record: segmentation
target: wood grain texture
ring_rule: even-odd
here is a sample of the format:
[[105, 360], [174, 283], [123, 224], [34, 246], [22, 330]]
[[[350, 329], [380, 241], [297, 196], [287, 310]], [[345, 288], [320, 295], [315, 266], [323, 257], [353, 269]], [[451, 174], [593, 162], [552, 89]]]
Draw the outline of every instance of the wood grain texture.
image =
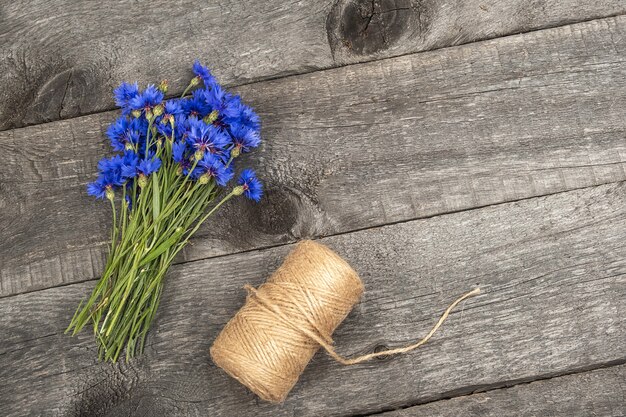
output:
[[111, 90], [122, 81], [138, 80], [143, 84], [166, 78], [173, 82], [173, 92], [181, 92], [190, 75], [189, 66], [194, 58], [199, 58], [211, 66], [220, 79], [228, 84], [236, 84], [318, 70], [348, 63], [376, 59], [570, 23], [626, 13], [626, 6], [622, 0], [572, 0], [550, 1], [500, 0], [485, 2], [481, 0], [341, 0], [289, 1], [253, 0], [219, 1], [198, 3], [190, 0], [121, 0], [102, 2], [78, 2], [71, 0], [18, 0], [3, 2], [0, 8], [0, 129], [4, 129], [83, 115], [112, 108]]
[[612, 367], [534, 382], [496, 390], [434, 402], [387, 413], [380, 414], [379, 417], [416, 417], [421, 416], [444, 417], [490, 417], [513, 416], [521, 417], [554, 416], [586, 417], [591, 416], [626, 417], [626, 365]]
[[[347, 67], [241, 87], [237, 90], [258, 109], [263, 119], [264, 146], [250, 158], [267, 184], [267, 196], [260, 206], [236, 201], [205, 226], [181, 259], [192, 260], [291, 242], [299, 238], [327, 235], [622, 180], [626, 179], [626, 103], [625, 16], [595, 21], [442, 50]], [[116, 114], [104, 113], [0, 133], [3, 163], [0, 167], [0, 295], [4, 296], [51, 286], [96, 278], [101, 270], [109, 232], [110, 208], [86, 195], [85, 183], [94, 177], [97, 160], [108, 151], [103, 132]]]
[[91, 335], [82, 333], [76, 340], [62, 334], [78, 301], [91, 289], [93, 283], [80, 283], [4, 298], [0, 307], [0, 414], [10, 416], [36, 415], [93, 416], [328, 416], [366, 414], [572, 372], [626, 362], [626, 182], [622, 182], [345, 234], [320, 240], [346, 258], [361, 276], [367, 289], [363, 300], [334, 335], [341, 354], [359, 354], [386, 346], [403, 345], [424, 335], [450, 301], [474, 286], [480, 286], [484, 294], [466, 301], [453, 314], [433, 340], [415, 353], [352, 367], [341, 366], [322, 354], [316, 356], [283, 406], [262, 403], [210, 362], [208, 350], [214, 337], [244, 301], [243, 283], [261, 284], [281, 262], [291, 245], [177, 265], [170, 272], [160, 308], [145, 355], [125, 365], [98, 364]]

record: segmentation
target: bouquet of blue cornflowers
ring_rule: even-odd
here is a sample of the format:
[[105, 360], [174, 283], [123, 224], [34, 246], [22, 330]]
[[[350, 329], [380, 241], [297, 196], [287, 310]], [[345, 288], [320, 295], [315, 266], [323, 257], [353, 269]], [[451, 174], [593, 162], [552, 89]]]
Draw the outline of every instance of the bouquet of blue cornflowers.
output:
[[260, 144], [260, 119], [251, 107], [244, 105], [239, 96], [230, 94], [219, 85], [208, 69], [196, 61], [193, 66], [194, 76], [180, 98], [163, 99], [168, 87], [165, 81], [140, 91], [137, 84], [122, 83], [115, 91], [116, 104], [121, 107], [122, 113], [106, 132], [117, 155], [99, 161], [99, 177], [87, 187], [88, 193], [99, 199], [109, 199], [112, 208], [113, 222], [110, 251], [104, 271], [89, 298], [80, 304], [67, 330], [74, 335], [89, 323], [93, 325], [101, 359], [115, 362], [125, 347], [127, 359], [142, 351], [146, 336], [160, 300], [164, 277], [175, 256], [182, 250], [203, 222], [232, 197], [242, 195], [259, 202], [263, 187], [252, 170], [246, 169], [241, 172], [234, 187], [228, 187], [235, 174], [234, 163], [237, 158]]

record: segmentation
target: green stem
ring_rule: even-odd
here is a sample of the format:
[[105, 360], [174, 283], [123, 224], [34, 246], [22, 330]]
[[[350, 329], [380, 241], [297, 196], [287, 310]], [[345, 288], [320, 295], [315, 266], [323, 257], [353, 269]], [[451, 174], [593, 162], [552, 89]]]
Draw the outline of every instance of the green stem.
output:
[[115, 203], [113, 198], [110, 199], [111, 204], [113, 221], [112, 232], [111, 243], [110, 254], [113, 255], [115, 251], [115, 247], [117, 239], [117, 231], [116, 212]]
[[197, 222], [195, 227], [189, 232], [184, 240], [179, 244], [179, 248], [175, 251], [174, 255], [178, 253], [186, 244], [189, 240], [192, 235], [197, 231], [204, 221], [220, 208], [220, 207], [236, 194], [232, 191], [227, 195], [218, 203], [204, 216]]
[[195, 77], [196, 81], [194, 84], [194, 80], [193, 78], [185, 89], [180, 97], [181, 99], [184, 98], [187, 93], [193, 86], [198, 85], [197, 78], [198, 77]]
[[[213, 180], [206, 185], [191, 181], [191, 174], [198, 164], [197, 159], [186, 176], [177, 175], [178, 166], [171, 158], [172, 144], [175, 139], [174, 122], [170, 121], [172, 128], [172, 138], [164, 137], [165, 145], [157, 144], [157, 154], [162, 156], [162, 166], [141, 190], [136, 180], [131, 188], [122, 187], [122, 204], [118, 218], [115, 201], [111, 201], [113, 216], [113, 229], [111, 233], [111, 249], [102, 275], [88, 299], [79, 305], [66, 332], [77, 333], [88, 323], [93, 324], [93, 331], [98, 344], [99, 356], [104, 360], [117, 361], [125, 347], [127, 360], [143, 350], [147, 334], [159, 304], [165, 276], [175, 257], [182, 250], [204, 222], [235, 194], [231, 191], [211, 208], [221, 192]], [[148, 145], [152, 145], [158, 136], [152, 132], [152, 121], [149, 120]], [[131, 207], [126, 204], [126, 195], [130, 195]]]

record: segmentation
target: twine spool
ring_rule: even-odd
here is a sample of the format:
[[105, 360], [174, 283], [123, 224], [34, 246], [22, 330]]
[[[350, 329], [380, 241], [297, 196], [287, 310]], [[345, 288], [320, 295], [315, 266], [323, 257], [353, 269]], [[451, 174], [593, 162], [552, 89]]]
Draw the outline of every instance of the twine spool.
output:
[[337, 354], [332, 345], [331, 335], [359, 300], [364, 290], [363, 285], [357, 274], [348, 263], [324, 245], [310, 241], [303, 241], [291, 252], [283, 263], [266, 282], [257, 289], [245, 285], [248, 295], [245, 304], [227, 324], [218, 336], [210, 350], [213, 362], [264, 400], [277, 403], [284, 400], [318, 349], [322, 346], [329, 355], [342, 364], [351, 365], [377, 357], [410, 351], [422, 345], [432, 336], [455, 306], [466, 298], [479, 293], [479, 288], [459, 298], [449, 307], [426, 337], [414, 344], [405, 347], [378, 352], [353, 358], [345, 358]]

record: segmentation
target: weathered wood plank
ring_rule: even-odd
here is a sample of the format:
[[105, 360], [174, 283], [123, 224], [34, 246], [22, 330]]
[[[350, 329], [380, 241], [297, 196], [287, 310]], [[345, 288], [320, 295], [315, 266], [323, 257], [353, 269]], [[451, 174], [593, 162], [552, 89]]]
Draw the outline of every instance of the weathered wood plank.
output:
[[79, 283], [6, 298], [0, 302], [0, 381], [0, 414], [13, 416], [30, 415], [151, 416], [187, 415], [240, 416], [305, 416], [366, 414], [512, 384], [626, 361], [626, 182], [622, 182], [361, 231], [322, 239], [355, 266], [366, 286], [365, 298], [335, 334], [340, 353], [364, 353], [384, 344], [401, 345], [424, 335], [450, 300], [478, 284], [485, 293], [469, 300], [455, 312], [434, 339], [417, 352], [397, 358], [350, 367], [339, 366], [323, 354], [317, 355], [283, 406], [260, 403], [245, 388], [211, 364], [207, 350], [220, 329], [244, 301], [243, 283], [260, 284], [279, 264], [290, 247], [286, 246], [177, 265], [171, 271], [147, 353], [138, 360], [115, 366], [97, 363], [90, 334], [73, 339], [61, 334], [78, 300], [88, 292], [92, 283]]
[[618, 417], [626, 416], [626, 364], [608, 368], [559, 377], [476, 394], [439, 401], [387, 413], [380, 414], [380, 417], [416, 417], [421, 416], [444, 417], [490, 417], [513, 416], [521, 417], [544, 416], [559, 416], [582, 417], [595, 416]]
[[[626, 179], [626, 105], [625, 16], [436, 51], [241, 87], [239, 91], [259, 109], [264, 121], [265, 146], [253, 158], [262, 177], [269, 183], [267, 197], [260, 206], [235, 203], [209, 223], [185, 254], [187, 260], [275, 245], [308, 236], [320, 236]], [[4, 156], [0, 171], [0, 271], [0, 296], [98, 277], [102, 268], [110, 217], [108, 205], [94, 202], [84, 191], [85, 183], [94, 176], [96, 161], [107, 151], [102, 132], [115, 114], [105, 113], [0, 133], [0, 148]]]
[[202, 3], [186, 0], [172, 2], [167, 0], [98, 2], [78, 2], [70, 0], [17, 0], [1, 4], [0, 14], [0, 130], [112, 109], [111, 91], [120, 81], [137, 79], [142, 83], [159, 81], [155, 77], [164, 77], [173, 81], [173, 91], [180, 93], [188, 79], [190, 62], [197, 57], [208, 63], [227, 84], [236, 84], [327, 68], [348, 63], [376, 59], [570, 23], [626, 13], [626, 6], [622, 0], [567, 0], [537, 3], [520, 0], [492, 1], [462, 0], [336, 0], [298, 1], [244, 0]]

